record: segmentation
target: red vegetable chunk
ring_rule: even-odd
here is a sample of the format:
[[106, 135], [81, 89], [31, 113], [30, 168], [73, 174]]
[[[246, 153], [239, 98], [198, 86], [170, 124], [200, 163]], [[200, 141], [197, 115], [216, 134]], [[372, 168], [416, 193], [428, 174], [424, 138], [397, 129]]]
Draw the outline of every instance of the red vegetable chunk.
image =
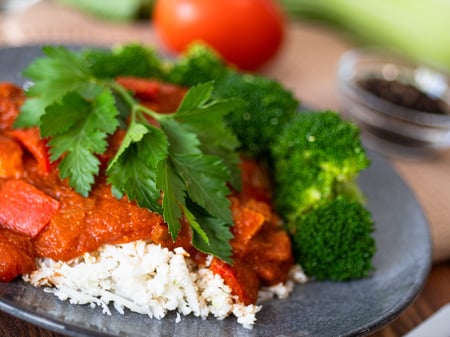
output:
[[40, 133], [39, 128], [34, 128], [22, 129], [17, 129], [9, 130], [7, 134], [22, 144], [25, 149], [29, 151], [36, 161], [39, 169], [43, 174], [49, 173], [51, 169], [51, 165], [46, 141], [40, 138]]
[[6, 229], [0, 228], [0, 282], [8, 282], [23, 274], [29, 273], [35, 269], [33, 247], [31, 242], [28, 237], [18, 234], [16, 234]]
[[31, 237], [36, 237], [48, 223], [59, 207], [59, 202], [46, 194], [32, 185], [22, 180], [12, 180], [3, 180], [0, 186], [0, 224], [4, 227], [18, 233], [24, 234]]
[[131, 91], [136, 98], [141, 101], [142, 104], [157, 112], [166, 113], [175, 112], [187, 91], [187, 88], [172, 84], [156, 80], [136, 78], [137, 77], [120, 77], [116, 79], [119, 84]]
[[25, 99], [22, 89], [11, 83], [4, 82], [0, 82], [0, 130], [6, 130], [11, 128], [16, 118], [19, 113], [19, 108]]
[[19, 178], [23, 171], [22, 157], [23, 153], [22, 149], [19, 144], [12, 139], [1, 134], [0, 135], [0, 178]]
[[209, 269], [214, 273], [220, 275], [226, 284], [230, 287], [232, 294], [238, 296], [241, 301], [246, 305], [256, 303], [257, 297], [258, 297], [259, 281], [254, 270], [237, 259], [234, 261], [232, 266], [219, 259], [214, 258]]

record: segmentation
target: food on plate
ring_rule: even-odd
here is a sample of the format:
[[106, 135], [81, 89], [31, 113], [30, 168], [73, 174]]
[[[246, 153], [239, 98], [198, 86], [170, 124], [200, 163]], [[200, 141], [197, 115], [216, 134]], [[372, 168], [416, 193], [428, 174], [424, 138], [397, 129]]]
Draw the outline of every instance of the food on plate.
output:
[[314, 112], [308, 112], [297, 114], [295, 118], [291, 119], [271, 145], [271, 150], [275, 174], [274, 179], [277, 187], [275, 191], [274, 200], [280, 213], [288, 220], [294, 220], [312, 208], [321, 200], [333, 198], [340, 194], [344, 194], [349, 198], [361, 200], [362, 196], [356, 183], [356, 179], [361, 171], [369, 166], [369, 161], [359, 138], [359, 130], [357, 126], [344, 120], [334, 112], [326, 111], [319, 115]]
[[245, 70], [256, 70], [264, 65], [274, 57], [281, 46], [284, 36], [284, 20], [282, 12], [275, 1], [271, 0], [218, 0], [214, 1], [200, 0], [165, 0], [156, 2], [153, 9], [152, 22], [163, 44], [173, 51], [178, 52], [184, 51], [194, 42], [202, 41], [214, 47], [228, 62]]
[[218, 96], [226, 98], [239, 97], [244, 100], [244, 104], [234, 110], [225, 117], [228, 124], [239, 139], [241, 144], [240, 151], [253, 158], [261, 158], [270, 156], [269, 149], [272, 142], [278, 137], [282, 130], [298, 112], [298, 101], [293, 97], [292, 93], [283, 88], [279, 83], [262, 76], [251, 75], [243, 76], [236, 72], [229, 72], [218, 82], [215, 89]]
[[323, 200], [316, 205], [314, 211], [307, 212], [295, 219], [295, 229], [292, 233], [293, 248], [306, 274], [312, 276], [318, 280], [333, 280], [338, 281], [362, 278], [368, 275], [374, 268], [371, 261], [372, 257], [375, 252], [375, 242], [371, 234], [374, 230], [373, 223], [369, 211], [363, 207], [361, 203], [344, 197], [341, 195], [336, 198]]
[[295, 254], [307, 274], [321, 280], [345, 280], [365, 277], [373, 268], [371, 261], [375, 251], [375, 242], [372, 236], [374, 228], [370, 213], [364, 208], [364, 196], [358, 187], [356, 179], [361, 171], [368, 167], [370, 163], [365, 151], [361, 144], [358, 127], [344, 120], [333, 111], [318, 112], [306, 112], [298, 114], [291, 119], [271, 145], [273, 179], [276, 187], [273, 198], [277, 211], [283, 215], [286, 227], [291, 235]]
[[[272, 80], [255, 75], [241, 73], [227, 66], [215, 52], [203, 45], [196, 45], [180, 59], [164, 59], [150, 48], [133, 44], [109, 50], [87, 49], [75, 52], [62, 47], [44, 47], [45, 56], [37, 59], [23, 71], [33, 84], [24, 92], [12, 83], [0, 83], [0, 174], [0, 225], [1, 281], [10, 281], [20, 276], [32, 285], [49, 287], [59, 298], [73, 303], [99, 305], [108, 314], [110, 304], [121, 313], [127, 309], [160, 318], [170, 311], [202, 317], [212, 316], [221, 319], [233, 314], [246, 328], [253, 325], [263, 297], [288, 297], [295, 282], [304, 282], [306, 277], [301, 268], [303, 252], [297, 249], [304, 219], [313, 219], [315, 211], [324, 213], [333, 227], [333, 213], [322, 211], [321, 205], [345, 199], [363, 209], [362, 195], [353, 179], [369, 164], [359, 140], [357, 129], [333, 112], [297, 113], [298, 103], [288, 91]], [[276, 161], [287, 163], [292, 159], [282, 151], [295, 154], [295, 161], [306, 165], [292, 169], [295, 174], [310, 167], [328, 179], [330, 193], [322, 195], [306, 210], [282, 214], [284, 198], [276, 198], [278, 191], [287, 188], [277, 176], [284, 173]], [[372, 269], [370, 262], [374, 250], [370, 243], [370, 216], [368, 212], [364, 222], [347, 222], [343, 213], [336, 217], [339, 227], [330, 229], [337, 236], [361, 230], [362, 243], [355, 248], [356, 254], [367, 248], [364, 265], [359, 272], [339, 279], [365, 277]], [[290, 125], [304, 125], [307, 143], [288, 141]], [[344, 138], [339, 144], [325, 143], [320, 134]], [[354, 256], [347, 244], [334, 250], [348, 253], [348, 262]], [[241, 131], [255, 122], [250, 136]], [[311, 277], [324, 278], [312, 270]], [[309, 163], [307, 157], [314, 157], [318, 162]], [[353, 157], [346, 154], [361, 151]], [[258, 137], [265, 140], [258, 145]]]

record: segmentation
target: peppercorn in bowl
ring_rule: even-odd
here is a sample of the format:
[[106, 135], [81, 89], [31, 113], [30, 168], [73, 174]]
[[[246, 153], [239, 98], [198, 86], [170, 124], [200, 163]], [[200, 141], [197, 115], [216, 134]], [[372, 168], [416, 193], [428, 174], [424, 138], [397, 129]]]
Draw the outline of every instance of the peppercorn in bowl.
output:
[[386, 155], [397, 156], [410, 159], [421, 159], [434, 156], [450, 148], [450, 83], [449, 74], [444, 73], [430, 67], [414, 63], [384, 52], [365, 49], [352, 49], [343, 54], [338, 63], [337, 69], [339, 98], [343, 114], [360, 125], [365, 145]]

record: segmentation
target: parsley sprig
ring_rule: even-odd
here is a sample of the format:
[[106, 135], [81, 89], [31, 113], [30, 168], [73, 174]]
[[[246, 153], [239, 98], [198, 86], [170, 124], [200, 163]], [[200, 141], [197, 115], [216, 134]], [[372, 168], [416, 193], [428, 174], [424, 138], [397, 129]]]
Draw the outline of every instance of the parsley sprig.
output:
[[[191, 226], [193, 245], [201, 251], [212, 254], [231, 263], [230, 229], [232, 218], [230, 207], [228, 183], [239, 184], [236, 169], [239, 158], [235, 150], [238, 145], [237, 139], [224, 123], [224, 116], [241, 103], [238, 99], [212, 100], [213, 82], [204, 83], [190, 88], [176, 112], [168, 114], [159, 114], [142, 105], [126, 90], [111, 78], [96, 77], [83, 53], [71, 51], [63, 47], [47, 47], [43, 49], [46, 56], [37, 59], [25, 69], [24, 75], [32, 80], [33, 84], [27, 91], [28, 97], [16, 122], [17, 127], [39, 126], [42, 137], [49, 138], [50, 160], [59, 162], [60, 177], [68, 179], [70, 185], [83, 196], [88, 196], [100, 170], [99, 156], [108, 149], [108, 137], [121, 127], [126, 129], [124, 138], [117, 152], [107, 165], [106, 174], [114, 195], [119, 199], [125, 195], [140, 206], [163, 215], [174, 241], [181, 230], [181, 218], [185, 219]], [[157, 121], [159, 128], [149, 122], [149, 117]]]

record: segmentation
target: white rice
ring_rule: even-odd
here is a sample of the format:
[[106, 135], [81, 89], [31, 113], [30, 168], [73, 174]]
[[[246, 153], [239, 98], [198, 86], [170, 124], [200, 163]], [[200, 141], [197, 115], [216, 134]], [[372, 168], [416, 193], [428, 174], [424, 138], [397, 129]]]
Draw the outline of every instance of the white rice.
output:
[[38, 269], [30, 274], [23, 276], [24, 280], [35, 286], [45, 287], [45, 291], [52, 292], [61, 300], [67, 300], [72, 304], [88, 304], [92, 306], [100, 306], [105, 314], [111, 315], [110, 305], [120, 313], [124, 313], [125, 308], [138, 313], [145, 314], [152, 318], [161, 319], [170, 311], [177, 311], [177, 322], [181, 321], [181, 315], [192, 314], [203, 319], [212, 316], [220, 320], [231, 315], [236, 316], [237, 322], [250, 329], [256, 321], [256, 314], [261, 308], [260, 302], [274, 297], [287, 298], [296, 282], [303, 283], [307, 280], [305, 275], [299, 266], [294, 267], [287, 283], [268, 288], [260, 289], [258, 305], [245, 305], [232, 295], [230, 289], [219, 275], [213, 273], [206, 267], [199, 267], [192, 262], [183, 248], [177, 248], [173, 251], [145, 241], [136, 241], [127, 244], [105, 245], [95, 252], [87, 253], [80, 257], [67, 262], [58, 262], [48, 258], [37, 260]]

